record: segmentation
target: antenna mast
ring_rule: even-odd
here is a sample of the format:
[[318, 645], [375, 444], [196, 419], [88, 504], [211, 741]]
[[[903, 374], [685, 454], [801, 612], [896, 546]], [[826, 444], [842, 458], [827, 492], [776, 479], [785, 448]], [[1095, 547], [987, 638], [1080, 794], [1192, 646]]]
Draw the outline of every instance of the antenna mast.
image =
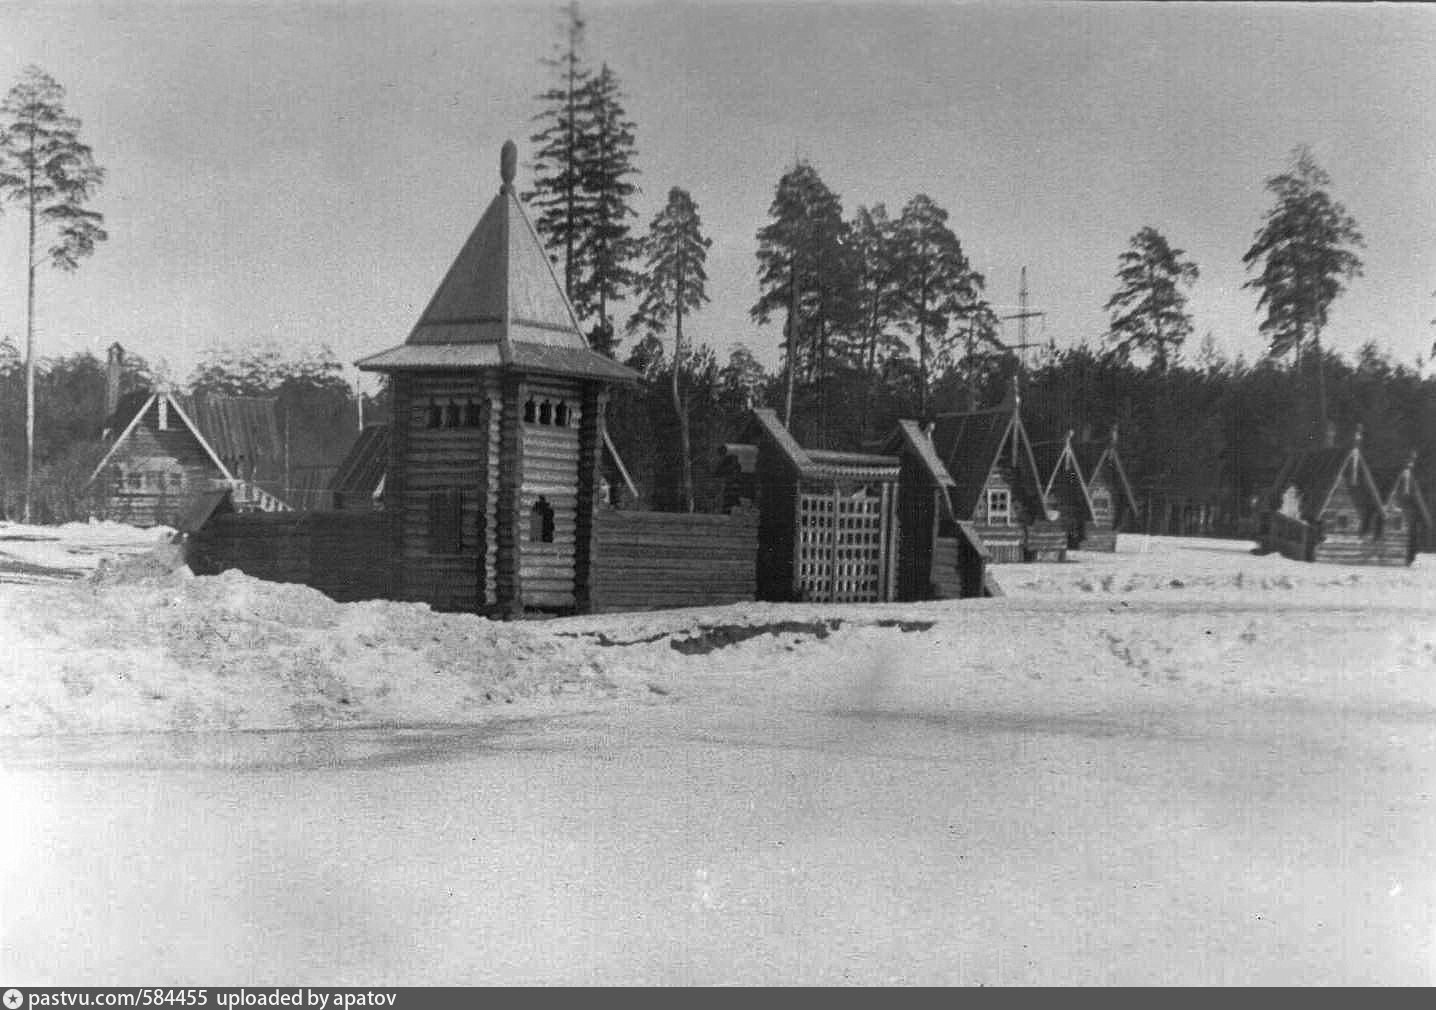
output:
[[1018, 298], [1018, 312], [1002, 317], [1005, 320], [1018, 320], [1019, 324], [1018, 340], [1008, 348], [1018, 352], [1017, 357], [1020, 370], [1025, 367], [1027, 350], [1041, 345], [1029, 341], [1028, 319], [1045, 317], [1045, 311], [1030, 309], [1026, 267], [1024, 264], [1020, 271], [1020, 284]]

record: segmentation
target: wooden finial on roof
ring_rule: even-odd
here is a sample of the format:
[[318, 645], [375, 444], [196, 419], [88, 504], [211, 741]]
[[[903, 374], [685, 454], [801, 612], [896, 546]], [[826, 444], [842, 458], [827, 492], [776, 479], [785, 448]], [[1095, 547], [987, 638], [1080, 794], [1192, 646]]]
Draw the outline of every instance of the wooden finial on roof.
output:
[[501, 150], [501, 157], [500, 170], [502, 186], [501, 192], [510, 192], [516, 175], [517, 157], [517, 146], [512, 140], [506, 140]]
[[1353, 442], [1355, 446], [1360, 447], [1362, 443], [1364, 433], [1362, 424], [1358, 422], [1355, 428], [1353, 438]]

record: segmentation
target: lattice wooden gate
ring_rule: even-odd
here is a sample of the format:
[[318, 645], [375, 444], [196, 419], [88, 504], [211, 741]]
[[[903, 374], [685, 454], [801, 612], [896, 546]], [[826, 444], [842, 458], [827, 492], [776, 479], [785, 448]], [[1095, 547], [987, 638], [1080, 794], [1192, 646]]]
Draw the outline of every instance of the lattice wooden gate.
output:
[[883, 482], [879, 491], [868, 485], [846, 491], [839, 487], [826, 494], [801, 493], [799, 505], [798, 556], [798, 585], [804, 599], [815, 602], [851, 603], [887, 601], [893, 599], [895, 566], [894, 533], [895, 494], [891, 485]]

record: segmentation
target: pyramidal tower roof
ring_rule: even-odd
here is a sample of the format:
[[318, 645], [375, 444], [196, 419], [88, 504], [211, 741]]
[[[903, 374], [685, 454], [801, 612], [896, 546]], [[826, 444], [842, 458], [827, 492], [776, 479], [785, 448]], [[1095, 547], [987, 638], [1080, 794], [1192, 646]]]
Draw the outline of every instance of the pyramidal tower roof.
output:
[[358, 368], [374, 371], [511, 367], [517, 370], [606, 379], [610, 381], [636, 381], [637, 374], [589, 348], [572, 307], [514, 188], [518, 149], [511, 140], [503, 145], [500, 167], [501, 186], [444, 277], [404, 344], [357, 361]]

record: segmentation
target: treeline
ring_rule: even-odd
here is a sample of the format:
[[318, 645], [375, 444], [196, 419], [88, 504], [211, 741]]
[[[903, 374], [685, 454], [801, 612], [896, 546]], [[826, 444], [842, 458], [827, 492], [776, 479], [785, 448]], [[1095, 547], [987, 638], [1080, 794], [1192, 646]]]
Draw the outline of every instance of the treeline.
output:
[[[1070, 429], [1077, 440], [1104, 441], [1116, 426], [1121, 453], [1142, 509], [1183, 502], [1208, 508], [1216, 532], [1249, 532], [1255, 497], [1268, 490], [1288, 452], [1313, 445], [1310, 375], [1266, 357], [1252, 363], [1224, 358], [1208, 349], [1195, 362], [1142, 367], [1106, 350], [1085, 345], [1067, 349], [1046, 348], [1037, 364], [1022, 370], [1015, 355], [991, 360], [976, 381], [957, 368], [937, 372], [927, 406], [933, 414], [998, 404], [1018, 379], [1025, 423], [1034, 441], [1061, 440]], [[1349, 359], [1328, 352], [1324, 358], [1331, 424], [1341, 445], [1362, 425], [1364, 450], [1378, 475], [1398, 470], [1414, 451], [1424, 487], [1436, 487], [1436, 377], [1425, 377], [1371, 343]], [[723, 443], [742, 439], [753, 405], [781, 408], [786, 392], [784, 376], [767, 371], [741, 346], [724, 362], [701, 346], [684, 365], [698, 510], [716, 509], [723, 490], [715, 471]], [[797, 388], [791, 428], [802, 445], [875, 449], [899, 418], [922, 417], [923, 397], [914, 381], [873, 383], [865, 370], [842, 361], [832, 365], [825, 391], [808, 384]], [[677, 428], [660, 345], [644, 341], [627, 358], [646, 377], [640, 387], [615, 393], [609, 427], [650, 508], [682, 509], [681, 463], [672, 434]], [[826, 421], [820, 426], [819, 395], [826, 399]]]

